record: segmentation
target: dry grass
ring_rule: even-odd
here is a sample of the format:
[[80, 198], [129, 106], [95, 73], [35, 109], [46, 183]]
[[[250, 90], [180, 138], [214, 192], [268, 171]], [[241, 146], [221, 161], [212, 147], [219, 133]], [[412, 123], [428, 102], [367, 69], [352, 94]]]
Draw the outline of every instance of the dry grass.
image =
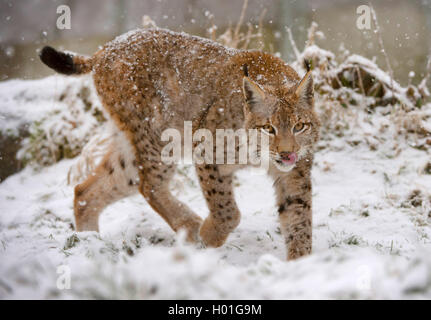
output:
[[[220, 43], [227, 47], [239, 49], [253, 49], [262, 50], [264, 47], [264, 42], [263, 21], [267, 11], [266, 9], [263, 10], [259, 18], [259, 23], [256, 29], [249, 21], [244, 28], [244, 21], [245, 15], [248, 5], [248, 0], [244, 0], [239, 19], [234, 28], [231, 24], [221, 34], [217, 35], [218, 28], [214, 22], [214, 17], [212, 14], [208, 14], [207, 18], [208, 18], [210, 26], [207, 30], [207, 37], [212, 40]], [[247, 31], [240, 31], [245, 29]]]
[[86, 179], [96, 168], [98, 164], [102, 158], [107, 152], [112, 141], [112, 135], [106, 134], [102, 131], [95, 134], [90, 140], [84, 147], [76, 162], [71, 166], [68, 172], [67, 179], [67, 185], [76, 185], [80, 183]]

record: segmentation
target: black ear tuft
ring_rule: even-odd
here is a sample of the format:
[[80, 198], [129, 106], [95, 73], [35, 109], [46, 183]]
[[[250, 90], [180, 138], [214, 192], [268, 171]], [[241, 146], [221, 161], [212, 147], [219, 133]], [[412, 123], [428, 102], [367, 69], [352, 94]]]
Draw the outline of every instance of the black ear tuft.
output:
[[72, 74], [77, 73], [76, 67], [73, 61], [73, 56], [62, 52], [60, 52], [49, 46], [45, 46], [41, 51], [39, 55], [42, 62], [51, 68], [60, 73], [68, 75]]
[[243, 72], [245, 77], [249, 77], [248, 66], [249, 65], [245, 64], [242, 66]]
[[304, 65], [307, 71], [307, 72], [311, 70], [311, 60], [308, 60], [304, 59]]

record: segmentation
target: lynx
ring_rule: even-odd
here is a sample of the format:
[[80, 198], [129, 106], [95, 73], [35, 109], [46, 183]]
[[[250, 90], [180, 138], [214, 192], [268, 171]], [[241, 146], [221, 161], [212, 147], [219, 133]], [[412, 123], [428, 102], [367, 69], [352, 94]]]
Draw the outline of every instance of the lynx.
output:
[[319, 122], [314, 111], [314, 96], [312, 75], [310, 69], [301, 80], [296, 72], [279, 58], [263, 52], [231, 49], [206, 39], [162, 29], [143, 29], [129, 32], [108, 43], [90, 58], [57, 51], [50, 47], [43, 47], [40, 56], [42, 61], [57, 72], [68, 75], [92, 72], [95, 86], [100, 99], [119, 130], [107, 153], [93, 174], [85, 181], [75, 187], [74, 212], [77, 231], [98, 230], [98, 217], [107, 205], [139, 191], [155, 211], [160, 214], [173, 230], [185, 229], [189, 241], [202, 241], [206, 246], [220, 247], [240, 222], [240, 212], [235, 201], [232, 181], [235, 171], [246, 166], [234, 164], [195, 164], [196, 170], [210, 213], [204, 221], [185, 204], [173, 197], [169, 190], [169, 183], [176, 168], [175, 164], [164, 164], [161, 160], [161, 150], [167, 144], [159, 138], [166, 128], [176, 128], [181, 132], [184, 121], [191, 121], [194, 129], [205, 128], [213, 132], [217, 129], [257, 129], [260, 134], [268, 135], [270, 160], [268, 174], [273, 178], [281, 230], [285, 238], [288, 259], [294, 259], [310, 253], [312, 248], [312, 188], [310, 175], [313, 161], [313, 146], [318, 138]]

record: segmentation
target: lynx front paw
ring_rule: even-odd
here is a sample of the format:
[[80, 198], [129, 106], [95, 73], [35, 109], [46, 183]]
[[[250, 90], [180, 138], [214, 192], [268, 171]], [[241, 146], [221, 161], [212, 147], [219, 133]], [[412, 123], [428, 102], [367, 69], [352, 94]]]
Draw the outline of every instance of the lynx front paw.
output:
[[288, 249], [287, 260], [294, 260], [307, 255], [311, 254], [311, 242], [310, 244], [306, 243], [307, 244], [302, 243], [298, 243], [292, 242]]
[[215, 223], [215, 221], [209, 217], [204, 222], [200, 230], [200, 235], [205, 245], [209, 247], [218, 247], [222, 246], [225, 242], [230, 232], [226, 232], [226, 230], [223, 230], [223, 227]]
[[187, 233], [187, 237], [186, 240], [191, 243], [196, 243], [200, 242], [199, 233], [203, 220], [199, 217], [196, 216], [191, 219], [187, 221], [183, 224], [177, 229], [185, 229]]
[[85, 207], [78, 207], [75, 211], [75, 227], [76, 231], [80, 232], [87, 231], [94, 231], [99, 232], [98, 219], [98, 213], [92, 215], [88, 213], [88, 209], [87, 211]]

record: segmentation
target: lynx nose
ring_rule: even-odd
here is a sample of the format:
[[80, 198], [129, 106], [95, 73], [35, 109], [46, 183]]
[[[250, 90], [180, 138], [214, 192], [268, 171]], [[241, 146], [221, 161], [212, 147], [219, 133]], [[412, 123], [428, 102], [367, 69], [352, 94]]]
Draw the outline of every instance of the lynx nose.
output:
[[281, 161], [285, 164], [293, 164], [297, 161], [298, 157], [296, 153], [297, 152], [282, 152], [280, 153]]

